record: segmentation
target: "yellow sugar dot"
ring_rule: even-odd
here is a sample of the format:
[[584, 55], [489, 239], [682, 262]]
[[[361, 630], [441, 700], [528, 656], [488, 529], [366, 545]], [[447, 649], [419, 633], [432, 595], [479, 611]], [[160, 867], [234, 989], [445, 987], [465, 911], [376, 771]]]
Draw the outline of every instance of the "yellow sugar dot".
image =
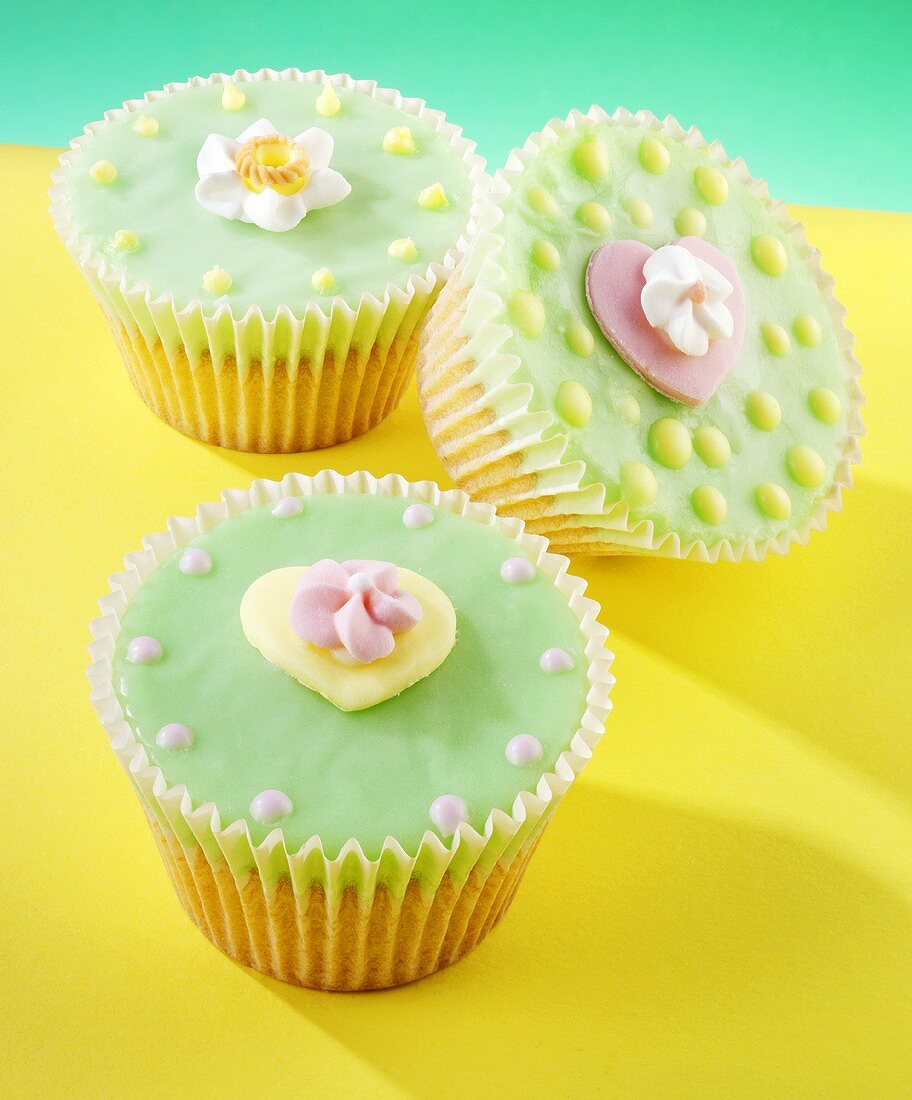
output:
[[706, 166], [701, 166], [694, 171], [694, 182], [697, 192], [704, 201], [714, 206], [722, 205], [728, 197], [729, 187], [726, 177], [717, 169]]
[[409, 127], [405, 126], [397, 126], [388, 130], [384, 136], [382, 143], [383, 150], [389, 153], [400, 155], [409, 155], [414, 153], [416, 149], [414, 138]]
[[842, 413], [842, 406], [839, 397], [831, 390], [824, 387], [819, 387], [810, 391], [808, 398], [810, 408], [814, 416], [823, 423], [830, 425], [838, 421]]
[[131, 252], [137, 250], [140, 243], [138, 237], [133, 231], [126, 229], [122, 229], [115, 232], [111, 241], [111, 247], [115, 250], [121, 252]]
[[681, 209], [677, 215], [674, 222], [676, 231], [680, 236], [689, 236], [702, 237], [706, 231], [707, 223], [705, 215], [696, 208], [687, 206]]
[[536, 339], [541, 336], [545, 322], [545, 313], [543, 304], [540, 298], [528, 291], [519, 290], [513, 293], [509, 301], [508, 308], [509, 316], [521, 334], [528, 339]]
[[778, 357], [786, 356], [790, 349], [790, 338], [787, 332], [781, 325], [774, 323], [762, 323], [761, 328], [761, 333], [765, 344], [770, 353]]
[[766, 274], [772, 276], [778, 276], [784, 273], [788, 265], [788, 256], [784, 246], [778, 238], [767, 235], [761, 235], [753, 238], [751, 242], [751, 255], [757, 267]]
[[405, 261], [413, 261], [418, 255], [418, 250], [413, 240], [409, 237], [393, 240], [388, 247], [388, 253], [390, 257]]
[[336, 287], [336, 282], [332, 272], [327, 267], [323, 267], [314, 272], [311, 278], [311, 284], [315, 290], [321, 293], [328, 293]]
[[531, 187], [526, 191], [526, 196], [529, 207], [536, 213], [546, 216], [553, 216], [558, 213], [559, 207], [552, 194], [542, 187]]
[[244, 107], [246, 100], [246, 96], [239, 88], [227, 82], [224, 86], [221, 98], [221, 103], [224, 108], [231, 111], [237, 111]]
[[645, 135], [642, 140], [639, 147], [639, 160], [642, 166], [649, 172], [656, 175], [664, 173], [669, 166], [670, 158], [668, 150], [664, 144], [657, 138], [651, 135]]
[[595, 181], [603, 179], [608, 175], [609, 167], [607, 148], [603, 140], [595, 134], [579, 140], [573, 152], [572, 157], [573, 166], [579, 175], [588, 180]]
[[561, 259], [557, 248], [550, 242], [543, 239], [536, 240], [531, 249], [531, 257], [536, 266], [545, 270], [552, 271], [556, 270], [560, 267]]
[[140, 114], [133, 124], [134, 131], [139, 135], [145, 137], [155, 136], [159, 130], [159, 123], [156, 118]]
[[115, 165], [109, 161], [105, 160], [99, 160], [91, 165], [89, 172], [90, 177], [97, 183], [108, 184], [112, 182], [118, 175]]
[[449, 205], [446, 194], [442, 185], [438, 182], [422, 190], [419, 194], [417, 200], [419, 205], [424, 208], [430, 210], [439, 210]]
[[789, 518], [791, 514], [791, 501], [786, 491], [779, 485], [772, 483], [763, 483], [756, 489], [756, 501], [759, 508], [765, 515], [776, 520], [784, 520]]
[[595, 345], [593, 335], [587, 326], [579, 321], [569, 323], [565, 331], [565, 340], [570, 350], [576, 355], [583, 358], [587, 358], [593, 353]]
[[690, 436], [685, 426], [679, 421], [670, 417], [665, 417], [654, 422], [649, 429], [648, 438], [649, 451], [658, 462], [670, 469], [680, 469], [686, 465], [692, 455], [692, 445]]
[[722, 431], [717, 428], [708, 426], [701, 426], [695, 430], [693, 437], [693, 443], [696, 453], [707, 466], [718, 469], [724, 467], [731, 458], [731, 447], [729, 441]]
[[691, 499], [692, 506], [696, 514], [706, 523], [712, 525], [717, 525], [723, 522], [727, 515], [728, 508], [726, 499], [722, 492], [712, 485], [701, 485], [696, 488], [692, 494]]
[[748, 418], [757, 428], [766, 431], [772, 431], [781, 423], [781, 410], [777, 399], [770, 393], [758, 390], [750, 393], [747, 398], [745, 407]]
[[658, 490], [658, 486], [655, 476], [650, 468], [641, 462], [633, 461], [622, 464], [620, 471], [621, 494], [631, 507], [635, 508], [647, 506], [655, 500]]
[[202, 280], [204, 289], [211, 294], [220, 295], [227, 293], [231, 288], [233, 280], [229, 273], [222, 269], [220, 266], [216, 265], [204, 274]]
[[318, 114], [327, 118], [337, 116], [341, 109], [341, 102], [337, 94], [335, 89], [331, 83], [326, 83], [315, 101], [315, 108]]
[[619, 414], [626, 421], [631, 424], [635, 425], [639, 423], [641, 415], [640, 407], [636, 398], [630, 394], [622, 394], [616, 402], [616, 407]]
[[572, 427], [583, 427], [590, 419], [592, 412], [592, 401], [588, 390], [581, 384], [573, 380], [565, 380], [558, 388], [556, 398], [556, 408], [561, 417]]
[[813, 448], [805, 445], [793, 445], [786, 451], [786, 464], [790, 475], [797, 484], [806, 488], [815, 488], [821, 485], [824, 479], [826, 471], [823, 459]]
[[800, 344], [807, 347], [817, 346], [822, 338], [822, 331], [819, 322], [812, 316], [804, 314], [795, 318], [792, 326], [795, 337]]
[[585, 202], [579, 206], [576, 212], [577, 220], [588, 229], [601, 234], [609, 231], [612, 223], [611, 213], [601, 204], [596, 202]]
[[640, 228], [647, 228], [653, 223], [653, 212], [651, 207], [645, 200], [635, 197], [631, 197], [625, 201], [624, 206], [627, 213], [634, 225]]

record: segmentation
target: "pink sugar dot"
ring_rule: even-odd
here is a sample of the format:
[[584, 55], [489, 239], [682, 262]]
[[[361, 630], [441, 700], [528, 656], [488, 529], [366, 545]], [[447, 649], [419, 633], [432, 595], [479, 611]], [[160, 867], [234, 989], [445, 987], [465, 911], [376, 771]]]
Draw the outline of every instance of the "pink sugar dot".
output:
[[535, 567], [528, 559], [521, 557], [514, 557], [504, 561], [500, 571], [502, 579], [509, 584], [520, 584], [529, 582], [535, 575]]
[[445, 837], [452, 836], [456, 831], [460, 823], [468, 821], [468, 810], [465, 801], [460, 797], [453, 795], [441, 795], [433, 802], [429, 810], [429, 815], [433, 823]]
[[519, 734], [511, 739], [506, 746], [505, 755], [508, 761], [516, 766], [523, 767], [530, 765], [540, 760], [543, 754], [543, 746], [537, 738], [529, 734]]
[[572, 656], [564, 650], [560, 648], [551, 648], [544, 652], [540, 659], [540, 666], [542, 670], [548, 673], [557, 673], [570, 670], [574, 667], [574, 661]]
[[255, 796], [250, 805], [250, 813], [259, 823], [270, 824], [290, 814], [293, 808], [293, 804], [287, 795], [281, 791], [274, 789], [267, 789]]
[[303, 504], [298, 497], [287, 496], [280, 499], [276, 504], [272, 510], [272, 514], [280, 518], [287, 518], [301, 513], [303, 509]]
[[403, 514], [403, 522], [406, 527], [412, 529], [424, 528], [434, 522], [434, 514], [430, 507], [422, 503], [415, 503], [406, 508]]
[[182, 555], [179, 562], [179, 567], [182, 572], [188, 575], [196, 576], [208, 574], [212, 567], [212, 559], [206, 551], [199, 548], [188, 548]]
[[156, 742], [161, 748], [169, 750], [182, 750], [190, 747], [193, 742], [193, 734], [189, 727], [180, 723], [168, 723], [159, 730], [156, 736]]
[[151, 664], [156, 662], [161, 658], [163, 651], [162, 647], [158, 640], [150, 636], [140, 636], [129, 642], [126, 653], [127, 660], [134, 664]]

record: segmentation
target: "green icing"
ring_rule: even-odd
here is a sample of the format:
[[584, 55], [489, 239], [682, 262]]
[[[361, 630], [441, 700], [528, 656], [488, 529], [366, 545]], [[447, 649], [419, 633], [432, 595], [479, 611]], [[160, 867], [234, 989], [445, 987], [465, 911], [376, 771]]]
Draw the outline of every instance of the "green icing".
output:
[[[501, 563], [519, 554], [517, 544], [495, 529], [437, 509], [431, 526], [413, 530], [403, 527], [403, 499], [348, 495], [305, 498], [302, 514], [280, 519], [267, 506], [242, 514], [192, 541], [211, 555], [214, 568], [205, 576], [187, 576], [179, 570], [179, 550], [154, 571], [126, 608], [114, 661], [114, 685], [132, 729], [170, 784], [185, 784], [195, 806], [212, 801], [225, 824], [244, 817], [257, 843], [270, 831], [249, 815], [250, 800], [263, 789], [278, 788], [290, 797], [295, 809], [281, 822], [290, 851], [318, 834], [332, 857], [353, 835], [373, 859], [389, 834], [412, 852], [431, 825], [427, 810], [438, 795], [454, 793], [467, 801], [472, 825], [481, 830], [492, 807], [510, 812], [518, 791], [531, 790], [569, 744], [585, 711], [588, 688], [585, 638], [564, 597], [541, 572], [530, 583], [509, 585], [500, 578]], [[457, 614], [457, 644], [439, 668], [400, 696], [361, 712], [345, 713], [268, 662], [244, 638], [239, 615], [240, 600], [253, 579], [282, 566], [309, 564], [323, 557], [387, 559], [430, 578], [450, 597]], [[520, 732], [533, 733], [545, 747], [541, 762], [519, 769], [504, 758], [506, 742]], [[133, 665], [124, 658], [129, 640], [142, 634], [157, 637], [165, 653], [155, 665]], [[157, 746], [155, 733], [167, 722], [182, 722], [194, 731], [194, 745], [179, 753]], [[570, 672], [547, 674], [538, 666], [541, 653], [557, 645], [573, 655], [577, 664]]]
[[[583, 384], [592, 398], [593, 413], [583, 424], [558, 418], [549, 434], [568, 434], [567, 460], [582, 459], [586, 465], [585, 484], [604, 483], [607, 508], [622, 497], [622, 467], [631, 460], [648, 464], [659, 483], [655, 499], [631, 508], [632, 520], [653, 520], [658, 533], [676, 531], [684, 541], [772, 537], [804, 521], [828, 489], [846, 437], [850, 384], [833, 324], [815, 279], [763, 202], [703, 148], [660, 137], [669, 154], [668, 161], [653, 148], [641, 159], [642, 128], [600, 124], [590, 127], [603, 141], [608, 167], [607, 175], [582, 170], [593, 158], [584, 131], [570, 130], [548, 145], [511, 181], [512, 191], [503, 202], [504, 280], [499, 286], [515, 330], [505, 349], [519, 354], [520, 366], [510, 381], [534, 383], [533, 411], [562, 409], [559, 387], [568, 380]], [[585, 295], [585, 273], [592, 251], [607, 240], [634, 239], [655, 248], [679, 238], [674, 222], [690, 233], [700, 231], [705, 217], [704, 239], [723, 251], [737, 267], [748, 307], [742, 355], [713, 397], [702, 408], [688, 408], [658, 393], [622, 360], [592, 318]], [[696, 450], [681, 469], [667, 469], [649, 449], [650, 428], [657, 420], [674, 416], [692, 434], [699, 426], [720, 429], [731, 446], [731, 459], [720, 468], [708, 465]], [[777, 324], [790, 333], [797, 317], [807, 314], [819, 323], [822, 337], [814, 347], [793, 339], [787, 353], [775, 356], [764, 341], [761, 325]], [[794, 444], [812, 447], [822, 458], [826, 477], [816, 488], [802, 486], [790, 475], [786, 455]], [[783, 243], [790, 263], [782, 276], [765, 275], [752, 258], [751, 243], [755, 236], [771, 236]], [[782, 410], [781, 424], [772, 431], [757, 429], [745, 412], [748, 395], [758, 388], [774, 395]], [[705, 484], [715, 486], [727, 500], [727, 517], [721, 525], [708, 524], [694, 509], [694, 491]], [[788, 520], [772, 520], [757, 507], [757, 486], [768, 482], [781, 485], [792, 500]], [[814, 415], [811, 391], [824, 386], [840, 396], [841, 414], [830, 424]], [[695, 171], [710, 166], [717, 169], [729, 187], [703, 172], [698, 189]], [[560, 258], [559, 265], [542, 266], [541, 255], [552, 255], [551, 244]], [[595, 349], [580, 334], [581, 325], [593, 336]], [[640, 409], [639, 419], [630, 415], [634, 399]]]
[[[132, 128], [140, 111], [104, 124], [76, 158], [65, 184], [71, 217], [79, 236], [104, 253], [117, 230], [130, 229], [141, 240], [138, 250], [109, 255], [109, 265], [132, 281], [146, 282], [154, 296], [170, 292], [179, 308], [195, 299], [216, 300], [202, 288], [202, 275], [217, 265], [230, 273], [233, 281], [228, 299], [237, 315], [256, 305], [269, 317], [283, 304], [300, 313], [309, 301], [330, 300], [312, 287], [311, 276], [325, 266], [335, 275], [339, 295], [355, 305], [366, 292], [381, 298], [390, 283], [404, 287], [411, 276], [424, 274], [430, 262], [440, 261], [467, 225], [472, 190], [467, 168], [445, 138], [415, 117], [359, 93], [338, 89], [342, 110], [335, 117], [323, 118], [314, 107], [322, 85], [285, 80], [242, 83], [247, 103], [235, 112], [221, 106], [222, 85], [189, 88], [144, 105], [140, 112], [159, 121], [158, 134], [146, 138]], [[195, 201], [196, 159], [205, 138], [213, 132], [234, 138], [263, 116], [289, 137], [316, 125], [335, 137], [331, 166], [351, 183], [352, 194], [334, 206], [310, 212], [295, 229], [279, 234], [208, 212]], [[413, 154], [386, 153], [381, 147], [385, 133], [398, 125], [410, 127], [417, 147]], [[426, 210], [417, 203], [418, 192], [440, 181], [450, 204], [439, 210]], [[387, 255], [391, 241], [410, 236], [418, 249], [415, 259], [406, 262]], [[117, 179], [105, 185], [90, 178], [91, 165], [107, 159], [117, 168]]]

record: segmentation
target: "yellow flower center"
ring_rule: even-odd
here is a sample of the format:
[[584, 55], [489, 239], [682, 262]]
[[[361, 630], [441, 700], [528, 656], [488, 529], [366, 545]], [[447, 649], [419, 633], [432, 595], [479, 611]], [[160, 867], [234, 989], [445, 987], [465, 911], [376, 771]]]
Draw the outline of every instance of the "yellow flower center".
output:
[[248, 189], [260, 194], [267, 187], [283, 195], [293, 195], [306, 185], [311, 175], [309, 159], [305, 150], [283, 135], [273, 134], [252, 138], [239, 148], [235, 157], [235, 166]]

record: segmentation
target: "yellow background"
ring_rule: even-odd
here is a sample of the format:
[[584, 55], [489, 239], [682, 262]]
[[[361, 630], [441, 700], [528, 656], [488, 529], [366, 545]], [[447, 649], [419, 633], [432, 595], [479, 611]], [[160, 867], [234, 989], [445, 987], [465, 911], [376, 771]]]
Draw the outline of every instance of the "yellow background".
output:
[[219, 954], [189, 923], [169, 886], [138, 807], [87, 701], [87, 626], [107, 575], [166, 518], [257, 477], [332, 467], [447, 481], [421, 426], [414, 387], [397, 413], [367, 437], [340, 448], [300, 457], [242, 455], [195, 444], [154, 419], [131, 390], [99, 311], [52, 229], [44, 200], [53, 152], [7, 148], [0, 162], [2, 237], [10, 246], [2, 265], [2, 480], [3, 750], [0, 764], [3, 883], [0, 907], [0, 1091], [16, 1096], [320, 1096], [899, 1097], [912, 1081], [912, 786], [909, 547], [912, 527], [912, 308], [912, 217], [818, 209], [797, 210], [838, 282], [866, 373], [868, 439], [858, 482], [826, 533], [763, 566], [704, 566], [657, 560], [578, 560], [613, 634], [618, 682], [606, 739], [545, 837], [509, 917], [468, 960], [413, 987], [373, 995], [328, 995], [295, 989], [246, 971]]

